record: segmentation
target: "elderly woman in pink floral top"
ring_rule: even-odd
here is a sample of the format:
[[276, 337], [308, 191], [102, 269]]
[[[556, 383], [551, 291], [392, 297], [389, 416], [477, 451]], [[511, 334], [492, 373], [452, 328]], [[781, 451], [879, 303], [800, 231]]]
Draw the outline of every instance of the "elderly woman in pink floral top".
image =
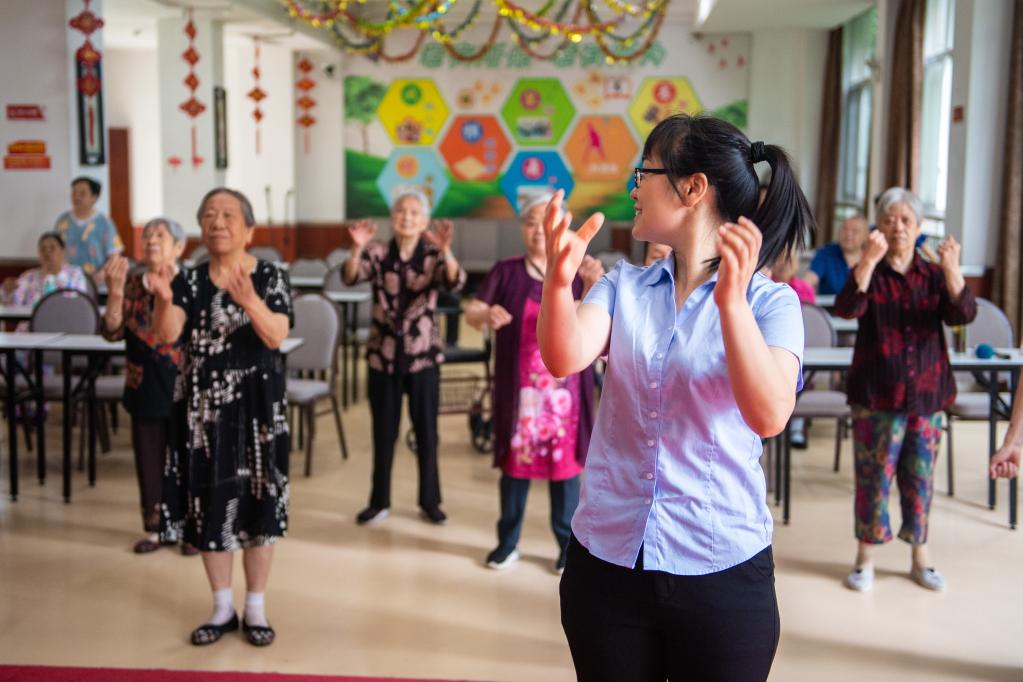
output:
[[[84, 293], [88, 292], [84, 274], [81, 268], [65, 263], [65, 243], [58, 232], [46, 232], [39, 237], [38, 248], [40, 267], [31, 269], [21, 274], [17, 279], [10, 278], [3, 283], [3, 300], [6, 305], [33, 306], [46, 295], [58, 289], [74, 289]], [[27, 330], [29, 322], [21, 322], [17, 330]]]
[[[501, 468], [500, 491], [501, 515], [497, 525], [498, 545], [486, 558], [487, 566], [501, 570], [518, 560], [517, 546], [525, 513], [525, 506], [531, 479], [550, 481], [551, 525], [561, 552], [553, 567], [556, 573], [562, 571], [571, 531], [570, 523], [579, 501], [580, 478], [593, 424], [594, 377], [591, 369], [556, 380], [544, 366], [537, 341], [536, 331], [546, 263], [545, 239], [542, 224], [545, 207], [552, 195], [546, 194], [529, 199], [519, 213], [526, 255], [502, 260], [494, 266], [465, 312], [468, 321], [476, 327], [488, 327], [496, 332], [495, 377], [493, 399], [495, 447], [495, 466]], [[587, 256], [573, 284], [573, 293], [578, 301], [604, 272], [600, 262]]]
[[367, 348], [368, 392], [371, 407], [374, 448], [372, 490], [368, 506], [357, 515], [357, 523], [363, 524], [384, 519], [389, 514], [391, 473], [395, 442], [398, 435], [402, 395], [409, 394], [409, 410], [416, 438], [419, 469], [418, 503], [425, 520], [438, 524], [446, 523], [446, 516], [440, 508], [441, 499], [436, 449], [439, 400], [439, 364], [444, 360], [435, 315], [438, 288], [457, 290], [464, 285], [466, 275], [451, 250], [453, 223], [439, 220], [433, 231], [427, 231], [430, 218], [430, 201], [419, 191], [408, 191], [397, 196], [391, 211], [394, 236], [389, 242], [371, 241], [377, 227], [372, 221], [362, 220], [349, 228], [353, 249], [342, 270], [346, 284], [368, 281], [373, 283], [373, 311]]

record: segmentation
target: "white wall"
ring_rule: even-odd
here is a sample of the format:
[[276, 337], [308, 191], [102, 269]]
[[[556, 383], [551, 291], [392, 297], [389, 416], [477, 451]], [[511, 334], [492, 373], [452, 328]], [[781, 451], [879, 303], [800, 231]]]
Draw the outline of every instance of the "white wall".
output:
[[163, 208], [163, 190], [161, 181], [160, 112], [157, 57], [156, 51], [151, 49], [109, 49], [104, 58], [108, 86], [106, 107], [109, 128], [129, 128], [132, 223], [139, 226], [152, 218], [161, 215]]
[[787, 151], [796, 167], [801, 186], [812, 205], [816, 191], [817, 166], [822, 90], [828, 38], [827, 30], [766, 30], [753, 32], [751, 42], [748, 134], [751, 139], [781, 146]]
[[293, 60], [291, 50], [265, 43], [261, 44], [260, 87], [268, 95], [259, 105], [262, 111], [260, 152], [256, 154], [256, 123], [252, 116], [254, 101], [245, 95], [255, 86], [253, 77], [254, 53], [252, 40], [233, 38], [224, 45], [224, 81], [227, 92], [229, 163], [226, 175], [226, 185], [244, 192], [253, 205], [257, 222], [264, 224], [272, 220], [276, 224], [283, 222], [285, 194], [294, 187], [295, 159], [294, 116]]
[[[295, 168], [295, 215], [300, 222], [339, 222], [344, 214], [344, 143], [343, 78], [341, 74], [341, 56], [333, 51], [296, 52], [293, 63], [297, 64], [303, 56], [308, 57], [315, 67], [310, 76], [316, 83], [309, 96], [317, 102], [310, 113], [317, 121], [308, 131], [310, 146], [307, 154], [304, 143], [306, 133], [302, 127], [295, 125], [294, 148]], [[329, 65], [333, 65], [333, 76], [328, 78], [325, 69]], [[293, 87], [292, 96], [296, 101], [301, 93]], [[297, 106], [293, 117], [300, 116]], [[298, 71], [296, 67], [293, 72], [297, 80]]]
[[1001, 218], [1001, 193], [1003, 170], [1003, 148], [1007, 90], [1005, 86], [1008, 75], [1008, 55], [1010, 50], [1013, 4], [1011, 0], [957, 0], [953, 66], [952, 106], [964, 108], [964, 121], [951, 125], [949, 156], [949, 182], [946, 212], [946, 230], [962, 242], [962, 263], [967, 274], [982, 274], [984, 267], [995, 263], [999, 222]]

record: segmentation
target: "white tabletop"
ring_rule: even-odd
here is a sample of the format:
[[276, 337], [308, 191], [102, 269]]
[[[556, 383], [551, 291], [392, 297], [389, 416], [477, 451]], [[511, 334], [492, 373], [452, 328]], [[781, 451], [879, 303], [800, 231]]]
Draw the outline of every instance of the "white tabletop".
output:
[[837, 333], [856, 333], [858, 329], [858, 319], [847, 319], [830, 315], [831, 322], [833, 327]]
[[[977, 358], [973, 349], [965, 353], [949, 352], [949, 358], [950, 364], [953, 370], [991, 370], [1019, 368], [1023, 367], [1023, 355], [1018, 348], [997, 348], [996, 352], [1009, 356], [1004, 358], [994, 357], [987, 359]], [[806, 370], [821, 369], [847, 369], [851, 364], [854, 349], [849, 347], [807, 347], [804, 351], [803, 365]]]
[[283, 341], [279, 350], [281, 353], [286, 355], [304, 344], [304, 338], [289, 337]]
[[372, 295], [370, 291], [360, 290], [346, 290], [344, 291], [338, 291], [324, 292], [324, 295], [331, 300], [338, 303], [361, 303], [369, 301]]
[[324, 276], [294, 276], [290, 278], [290, 282], [293, 287], [300, 288], [322, 288], [324, 281]]
[[22, 332], [8, 333], [0, 332], [0, 350], [31, 350], [46, 347], [51, 343], [63, 336], [63, 334], [57, 333], [35, 332]]
[[0, 320], [26, 320], [30, 319], [33, 310], [33, 306], [23, 305], [0, 305]]
[[836, 296], [832, 294], [819, 294], [815, 296], [815, 304], [821, 307], [828, 308], [833, 308], [834, 306]]
[[125, 352], [125, 341], [108, 341], [99, 335], [89, 334], [63, 334], [45, 346], [51, 350], [91, 352], [100, 352], [121, 353]]

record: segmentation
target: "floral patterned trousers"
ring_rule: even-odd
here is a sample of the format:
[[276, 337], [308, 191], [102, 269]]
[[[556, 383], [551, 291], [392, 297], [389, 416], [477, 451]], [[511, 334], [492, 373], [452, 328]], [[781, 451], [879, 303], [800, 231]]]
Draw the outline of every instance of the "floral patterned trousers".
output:
[[855, 535], [862, 543], [883, 544], [892, 540], [888, 507], [893, 478], [897, 481], [903, 522], [897, 537], [911, 544], [922, 544], [927, 541], [929, 512], [933, 494], [934, 471], [940, 442], [942, 412], [920, 416], [901, 413], [868, 410], [859, 406], [852, 406], [852, 419], [855, 461]]

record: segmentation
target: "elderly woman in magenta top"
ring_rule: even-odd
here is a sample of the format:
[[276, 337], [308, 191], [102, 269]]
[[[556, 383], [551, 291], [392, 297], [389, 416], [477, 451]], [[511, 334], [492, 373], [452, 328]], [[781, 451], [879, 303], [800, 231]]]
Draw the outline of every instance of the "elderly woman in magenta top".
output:
[[[592, 431], [594, 378], [590, 368], [560, 379], [554, 379], [543, 364], [535, 333], [547, 263], [542, 218], [551, 194], [542, 194], [529, 199], [519, 215], [526, 255], [501, 260], [490, 272], [466, 310], [467, 321], [477, 328], [488, 327], [496, 332], [495, 379], [493, 389], [495, 465], [503, 470], [500, 482], [500, 519], [497, 525], [498, 545], [485, 559], [489, 568], [504, 569], [520, 558], [516, 548], [522, 526], [530, 480], [550, 480], [551, 523], [560, 551], [553, 570], [562, 571], [571, 531], [570, 522], [578, 503], [579, 479]], [[587, 256], [572, 284], [574, 298], [579, 301], [603, 272], [600, 262]]]
[[925, 588], [940, 591], [946, 588], [946, 578], [931, 566], [927, 546], [935, 464], [940, 443], [943, 410], [955, 400], [956, 389], [942, 325], [966, 325], [976, 317], [976, 302], [960, 271], [960, 246], [950, 235], [926, 261], [915, 249], [923, 215], [922, 203], [911, 191], [896, 187], [885, 190], [878, 202], [878, 229], [869, 235], [865, 252], [835, 300], [835, 313], [841, 317], [860, 320], [847, 386], [848, 402], [852, 408], [856, 485], [854, 509], [858, 552], [853, 570], [846, 576], [845, 585], [856, 592], [871, 589], [874, 579], [874, 549], [893, 540], [888, 507], [893, 478], [898, 485], [902, 522], [897, 536], [912, 546], [911, 579]]

